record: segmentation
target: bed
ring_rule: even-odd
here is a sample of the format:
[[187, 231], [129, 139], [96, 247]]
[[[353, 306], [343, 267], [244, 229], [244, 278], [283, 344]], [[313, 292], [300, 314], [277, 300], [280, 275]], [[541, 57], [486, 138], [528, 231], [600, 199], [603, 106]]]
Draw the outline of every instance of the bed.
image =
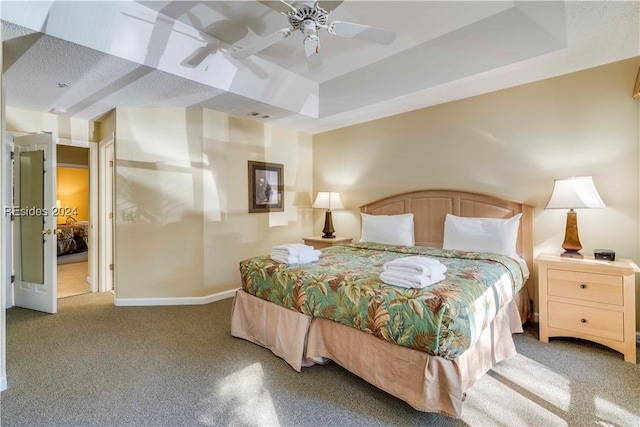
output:
[[74, 219], [70, 219], [63, 225], [59, 225], [56, 231], [57, 247], [57, 255], [60, 256], [88, 251], [88, 233], [89, 225], [87, 221], [77, 221]]
[[[512, 333], [522, 332], [522, 323], [529, 318], [528, 271], [533, 271], [532, 208], [524, 204], [485, 195], [449, 190], [426, 190], [392, 196], [360, 207], [364, 218], [368, 215], [400, 216], [412, 214], [414, 246], [393, 245], [367, 242], [334, 246], [323, 250], [318, 262], [307, 265], [288, 265], [276, 263], [267, 257], [255, 257], [240, 263], [243, 287], [235, 293], [230, 334], [268, 348], [300, 372], [303, 367], [331, 360], [379, 388], [423, 412], [439, 412], [454, 417], [460, 417], [465, 394], [482, 375], [497, 363], [516, 354]], [[444, 226], [448, 213], [457, 217], [519, 219], [515, 247], [518, 256], [442, 249], [445, 238]], [[447, 280], [420, 291], [387, 286], [378, 279], [383, 263], [397, 256], [419, 255], [437, 258], [448, 266]], [[480, 276], [493, 288], [483, 288], [480, 284], [464, 285]], [[439, 330], [430, 332], [418, 322], [438, 323]], [[457, 300], [469, 300], [468, 306]]]

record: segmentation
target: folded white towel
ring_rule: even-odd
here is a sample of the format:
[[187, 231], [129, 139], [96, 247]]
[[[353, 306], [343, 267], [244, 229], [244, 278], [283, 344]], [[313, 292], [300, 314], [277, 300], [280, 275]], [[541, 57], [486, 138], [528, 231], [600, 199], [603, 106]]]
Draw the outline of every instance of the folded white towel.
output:
[[272, 254], [270, 255], [271, 259], [275, 261], [280, 263], [291, 264], [304, 264], [314, 262], [319, 260], [319, 256], [312, 256], [314, 257], [306, 256], [300, 257], [292, 256], [284, 257]]
[[439, 274], [444, 274], [447, 270], [446, 266], [436, 259], [418, 256], [410, 256], [396, 259], [383, 264], [383, 269], [386, 271], [397, 271], [429, 276]]
[[407, 273], [420, 275], [431, 276], [437, 274], [443, 274], [447, 271], [447, 267], [443, 264], [425, 265], [410, 265], [394, 264], [383, 267], [385, 271], [395, 271]]
[[303, 264], [317, 261], [321, 253], [319, 250], [315, 250], [312, 246], [308, 246], [303, 244], [296, 243], [294, 244], [286, 244], [272, 247], [270, 257], [275, 261], [288, 264]]
[[380, 279], [386, 284], [408, 288], [414, 288], [421, 289], [445, 279], [444, 274], [440, 273], [430, 276], [403, 273], [395, 271], [391, 271], [387, 270], [382, 272], [380, 275]]
[[315, 250], [313, 246], [309, 246], [301, 243], [293, 243], [289, 244], [285, 244], [277, 246], [272, 247], [271, 252], [279, 255], [290, 256], [310, 256], [315, 255], [317, 251]]

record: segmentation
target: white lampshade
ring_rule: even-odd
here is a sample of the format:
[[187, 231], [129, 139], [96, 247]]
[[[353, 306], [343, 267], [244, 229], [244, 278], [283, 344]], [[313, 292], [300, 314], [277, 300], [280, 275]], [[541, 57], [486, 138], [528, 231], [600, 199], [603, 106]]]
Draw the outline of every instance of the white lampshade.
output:
[[551, 196], [546, 206], [546, 209], [566, 209], [589, 208], [604, 208], [605, 206], [596, 189], [591, 176], [585, 177], [574, 177], [566, 179], [555, 179]]
[[341, 201], [339, 193], [333, 192], [327, 191], [329, 192], [318, 192], [316, 199], [311, 207], [316, 208], [321, 208], [326, 209], [330, 211], [333, 209], [345, 209]]

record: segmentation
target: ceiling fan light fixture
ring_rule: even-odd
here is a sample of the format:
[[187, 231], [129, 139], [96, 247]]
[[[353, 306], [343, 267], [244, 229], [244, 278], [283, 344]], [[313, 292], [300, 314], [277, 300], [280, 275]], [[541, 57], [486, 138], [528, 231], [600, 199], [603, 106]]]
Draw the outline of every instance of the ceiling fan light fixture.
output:
[[317, 32], [317, 28], [316, 24], [313, 20], [309, 19], [305, 19], [302, 23], [300, 27], [300, 31], [306, 36], [315, 35]]

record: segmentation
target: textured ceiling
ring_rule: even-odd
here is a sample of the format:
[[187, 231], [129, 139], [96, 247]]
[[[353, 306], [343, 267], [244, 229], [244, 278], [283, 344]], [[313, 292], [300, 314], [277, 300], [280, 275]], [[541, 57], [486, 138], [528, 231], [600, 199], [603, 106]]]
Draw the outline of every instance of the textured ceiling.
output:
[[[0, 12], [3, 23], [4, 79], [7, 106], [46, 112], [56, 107], [68, 109], [69, 115], [86, 120], [96, 119], [117, 106], [202, 106], [241, 117], [258, 111], [254, 119], [314, 133], [580, 70], [640, 55], [640, 9], [637, 1], [608, 2], [582, 1], [537, 2], [505, 1], [345, 1], [329, 14], [329, 21], [338, 20], [381, 27], [398, 33], [393, 43], [386, 45], [339, 37], [320, 31], [323, 71], [315, 73], [308, 72], [300, 31], [245, 60], [236, 60], [229, 54], [290, 25], [285, 17], [258, 1], [64, 1], [44, 2], [3, 0]], [[306, 2], [291, 2], [297, 8]]]

